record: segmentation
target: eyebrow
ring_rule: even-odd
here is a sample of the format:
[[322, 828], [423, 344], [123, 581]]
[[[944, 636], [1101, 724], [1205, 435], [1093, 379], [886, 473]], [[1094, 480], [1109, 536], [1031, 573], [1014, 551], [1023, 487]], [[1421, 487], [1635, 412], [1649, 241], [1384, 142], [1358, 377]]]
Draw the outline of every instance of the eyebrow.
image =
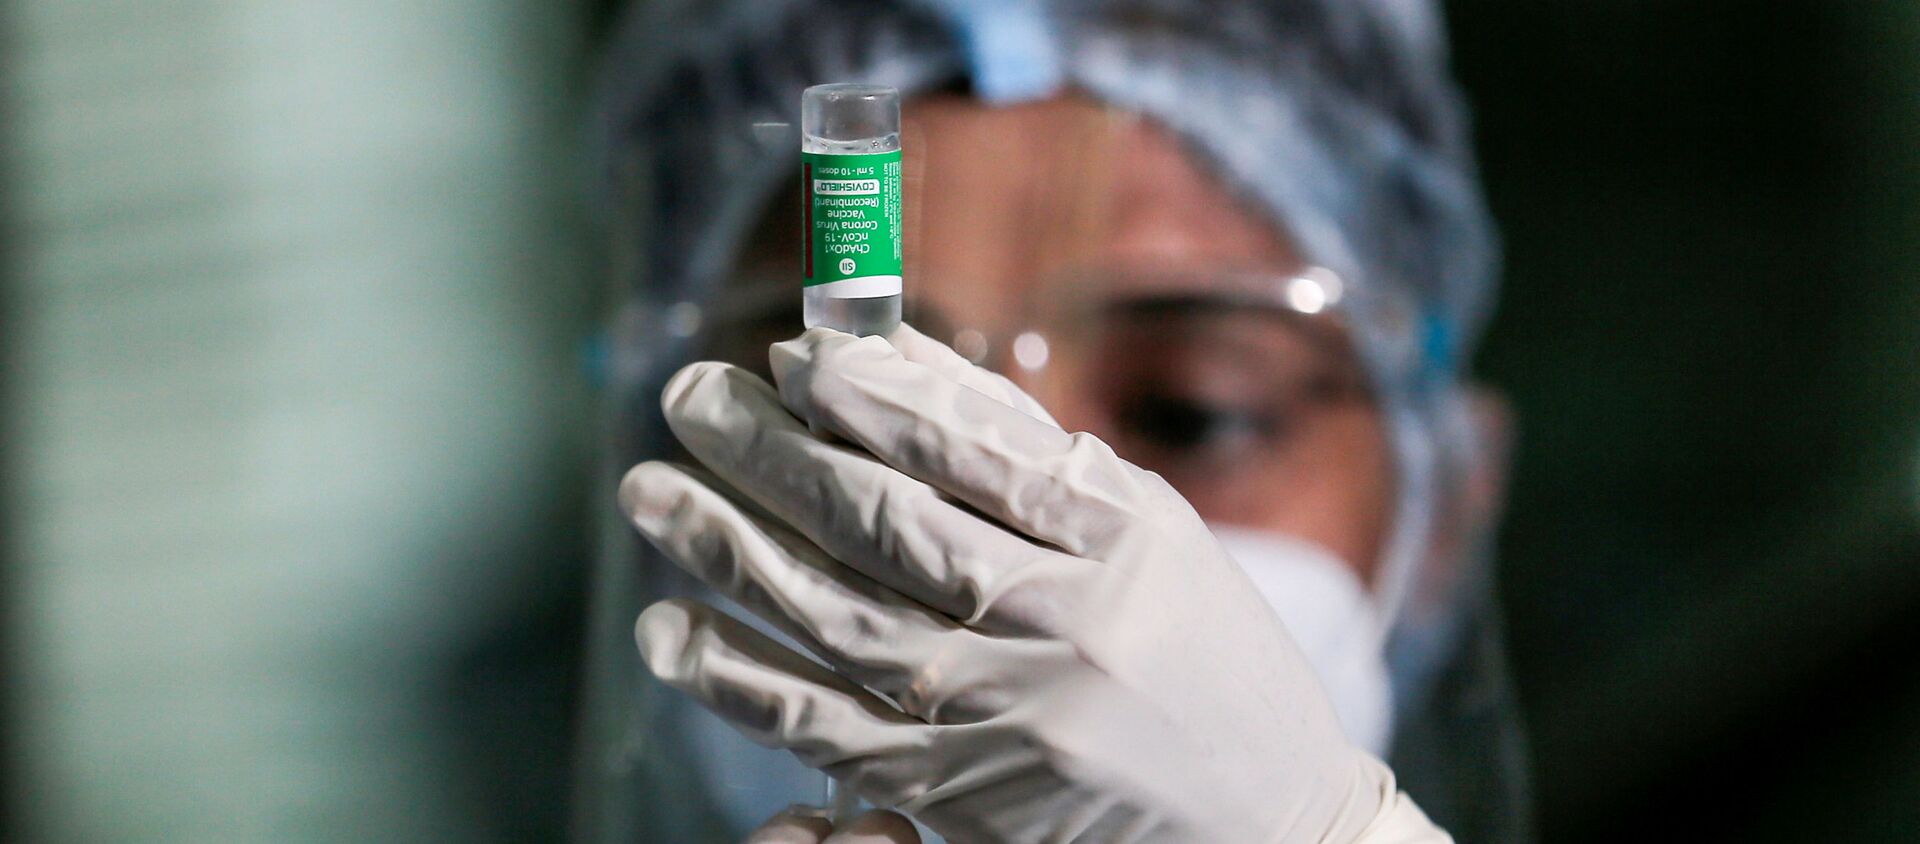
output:
[[[1234, 290], [1201, 288], [1175, 291], [1140, 292], [1093, 299], [1089, 311], [1098, 315], [1145, 319], [1219, 318], [1252, 314], [1271, 318], [1298, 332], [1335, 360], [1359, 363], [1343, 329], [1323, 315], [1302, 314], [1267, 297]], [[803, 308], [790, 280], [769, 278], [744, 278], [741, 283], [722, 293], [719, 301], [708, 304], [711, 322], [717, 327], [751, 325], [796, 314]], [[910, 287], [905, 302], [906, 320], [927, 335], [948, 343], [961, 326], [935, 303], [913, 295]], [[793, 323], [797, 333], [801, 320], [795, 317]]]
[[1198, 289], [1150, 293], [1119, 297], [1097, 304], [1096, 309], [1108, 315], [1149, 320], [1204, 319], [1254, 315], [1274, 320], [1301, 335], [1318, 350], [1344, 365], [1358, 365], [1359, 361], [1343, 327], [1325, 315], [1302, 314], [1269, 298], [1234, 291]]

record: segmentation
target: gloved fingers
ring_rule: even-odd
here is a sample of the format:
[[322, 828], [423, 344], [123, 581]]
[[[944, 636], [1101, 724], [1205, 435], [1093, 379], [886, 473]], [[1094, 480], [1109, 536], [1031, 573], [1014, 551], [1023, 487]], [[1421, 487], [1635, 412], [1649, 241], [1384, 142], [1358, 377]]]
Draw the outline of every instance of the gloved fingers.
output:
[[636, 621], [635, 635], [644, 663], [666, 684], [687, 693], [752, 740], [766, 746], [788, 750], [811, 768], [832, 767], [853, 774], [920, 752], [931, 740], [931, 727], [895, 709], [869, 691], [710, 606], [687, 599], [672, 599], [649, 606]]
[[1056, 582], [1087, 563], [1035, 544], [950, 501], [935, 489], [853, 449], [821, 441], [787, 411], [771, 387], [743, 369], [704, 362], [687, 367], [668, 382], [663, 401], [667, 421], [691, 454], [748, 499], [801, 533], [834, 558], [915, 601], [991, 633], [1031, 634], [1034, 614], [1021, 611], [1019, 599], [1009, 599], [1022, 585]]
[[912, 823], [899, 813], [883, 810], [869, 811], [836, 828], [820, 810], [813, 807], [795, 806], [776, 814], [742, 840], [741, 844], [921, 844], [921, 839]]
[[813, 807], [795, 806], [776, 814], [743, 838], [740, 844], [822, 844], [834, 830], [833, 825], [821, 811]]
[[[632, 469], [621, 484], [620, 500], [633, 524], [680, 567], [789, 635], [851, 679], [890, 696], [911, 714], [932, 720], [947, 699], [948, 685], [927, 679], [928, 666], [966, 661], [982, 642], [978, 634], [841, 564], [785, 525], [750, 515], [688, 468], [652, 461]], [[955, 671], [945, 675], [959, 680], [968, 674]]]
[[922, 839], [910, 821], [898, 813], [884, 810], [874, 810], [865, 813], [840, 826], [822, 844], [921, 844]]
[[882, 338], [865, 338], [816, 327], [793, 340], [774, 344], [770, 357], [781, 400], [796, 416], [862, 447], [893, 468], [932, 485], [1029, 536], [1057, 545], [1072, 554], [1097, 558], [1139, 520], [1152, 488], [1151, 476], [1118, 458], [1106, 445], [1090, 435], [1068, 433], [966, 387], [928, 367], [908, 360]]
[[973, 388], [1022, 412], [1058, 427], [1058, 423], [1039, 403], [1011, 381], [1000, 374], [974, 364], [945, 344], [922, 333], [905, 322], [885, 337], [905, 359], [922, 365], [965, 386]]

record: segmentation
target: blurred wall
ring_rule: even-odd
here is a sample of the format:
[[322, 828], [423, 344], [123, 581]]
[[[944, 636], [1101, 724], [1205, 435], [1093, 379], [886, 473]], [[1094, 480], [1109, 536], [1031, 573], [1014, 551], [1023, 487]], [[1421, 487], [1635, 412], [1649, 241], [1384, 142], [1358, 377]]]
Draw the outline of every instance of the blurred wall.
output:
[[7, 282], [5, 421], [9, 458], [5, 531], [10, 793], [22, 836], [38, 840], [479, 840], [556, 827], [563, 771], [590, 415], [575, 352], [593, 309], [576, 165], [582, 14], [572, 3], [64, 1], [7, 5], [0, 35], [0, 183], [7, 186], [0, 270]]
[[1920, 5], [1909, 2], [1547, 2], [1451, 0], [1457, 63], [1476, 104], [1485, 177], [1507, 240], [1506, 287], [1481, 369], [1519, 405], [1520, 439], [1511, 510], [1501, 549], [1512, 648], [1533, 738], [1545, 840], [1909, 841], [1920, 823], [1920, 402]]

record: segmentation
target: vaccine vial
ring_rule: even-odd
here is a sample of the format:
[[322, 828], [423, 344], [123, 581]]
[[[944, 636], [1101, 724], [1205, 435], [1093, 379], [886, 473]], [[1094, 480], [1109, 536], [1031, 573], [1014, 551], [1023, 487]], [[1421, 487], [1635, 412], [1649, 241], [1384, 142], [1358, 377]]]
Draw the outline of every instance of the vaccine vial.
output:
[[804, 323], [806, 327], [824, 326], [859, 335], [886, 334], [900, 323], [902, 307], [902, 197], [899, 92], [892, 87], [847, 83], [810, 86], [802, 94], [801, 129], [804, 224], [807, 237], [803, 283]]

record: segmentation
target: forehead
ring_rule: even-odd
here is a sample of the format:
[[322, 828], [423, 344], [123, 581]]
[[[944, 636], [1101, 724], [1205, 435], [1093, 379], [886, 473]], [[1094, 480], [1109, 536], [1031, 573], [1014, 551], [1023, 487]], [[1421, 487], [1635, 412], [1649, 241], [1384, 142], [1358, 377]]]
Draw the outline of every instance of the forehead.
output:
[[[1064, 285], [1098, 284], [1100, 268], [1171, 268], [1173, 284], [1207, 286], [1206, 266], [1283, 273], [1299, 269], [1300, 259], [1280, 228], [1249, 207], [1189, 153], [1173, 133], [1142, 117], [1111, 109], [1082, 96], [1067, 95], [1010, 106], [993, 106], [955, 95], [908, 102], [903, 115], [907, 205], [906, 240], [910, 296], [958, 321], [979, 323], [1026, 311]], [[1107, 291], [1075, 290], [1088, 296]]]

